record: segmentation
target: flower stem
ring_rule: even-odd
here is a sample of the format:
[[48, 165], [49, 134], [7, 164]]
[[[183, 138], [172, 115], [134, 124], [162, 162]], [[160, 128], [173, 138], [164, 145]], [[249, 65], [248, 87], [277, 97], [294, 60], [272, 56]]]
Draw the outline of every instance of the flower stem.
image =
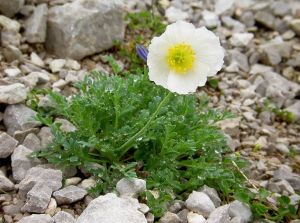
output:
[[162, 101], [161, 101], [156, 110], [151, 116], [148, 121], [144, 126], [143, 128], [142, 128], [134, 135], [127, 141], [121, 146], [118, 149], [118, 151], [121, 151], [121, 153], [120, 157], [124, 156], [127, 152], [132, 146], [132, 142], [133, 144], [147, 129], [151, 124], [154, 119], [155, 119], [157, 115], [160, 111], [163, 106], [167, 103], [172, 94], [169, 92]]

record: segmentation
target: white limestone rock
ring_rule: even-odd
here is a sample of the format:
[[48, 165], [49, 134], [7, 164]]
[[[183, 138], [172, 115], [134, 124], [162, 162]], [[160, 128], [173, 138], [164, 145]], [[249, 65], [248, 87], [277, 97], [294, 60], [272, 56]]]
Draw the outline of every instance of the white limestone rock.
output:
[[115, 40], [122, 40], [124, 37], [124, 32], [125, 28], [123, 16], [124, 14], [124, 6], [120, 0], [105, 0], [101, 1], [95, 0], [77, 0], [73, 2], [65, 4], [61, 6], [54, 7], [49, 10], [46, 46], [49, 51], [62, 58], [69, 58], [79, 60], [87, 56], [100, 52], [113, 46]]

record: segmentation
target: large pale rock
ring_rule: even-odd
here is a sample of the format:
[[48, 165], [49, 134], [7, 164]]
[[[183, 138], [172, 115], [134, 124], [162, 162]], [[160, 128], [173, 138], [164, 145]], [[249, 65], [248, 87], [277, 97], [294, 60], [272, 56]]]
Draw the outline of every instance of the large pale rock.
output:
[[38, 183], [47, 185], [52, 191], [56, 191], [62, 187], [62, 172], [59, 170], [50, 169], [39, 167], [33, 167], [28, 171], [24, 179], [20, 182], [19, 187], [19, 193], [21, 196], [25, 196], [29, 190], [30, 191], [33, 187], [34, 185], [38, 184]]
[[136, 197], [137, 197], [139, 193], [144, 192], [146, 189], [146, 181], [142, 180], [143, 179], [131, 178], [123, 178], [117, 183], [116, 188], [118, 192], [119, 192], [121, 197], [125, 196]]
[[51, 217], [50, 215], [46, 214], [34, 214], [23, 218], [19, 221], [17, 222], [20, 223], [54, 223], [54, 221]]
[[14, 151], [11, 157], [11, 163], [13, 175], [13, 177], [16, 182], [20, 182], [24, 178], [27, 173], [27, 171], [33, 167], [34, 166], [40, 163], [41, 162], [37, 159], [30, 159], [29, 156], [32, 152], [33, 151], [21, 145], [14, 150]]
[[114, 194], [110, 193], [103, 196], [97, 198], [90, 202], [88, 206], [83, 212], [79, 218], [78, 217], [77, 223], [112, 223], [110, 222], [119, 223], [147, 223], [145, 216], [140, 212], [138, 210], [140, 206], [137, 200], [130, 198], [119, 198]]
[[120, 0], [104, 0], [100, 1], [96, 0], [76, 0], [74, 2], [60, 6], [54, 7], [49, 10], [46, 46], [49, 51], [62, 58], [67, 57], [74, 59], [81, 59], [86, 56], [96, 53], [109, 48], [113, 46], [115, 40], [121, 40], [124, 36], [124, 21], [123, 16], [124, 12], [123, 5]]
[[213, 210], [214, 212], [215, 208], [214, 203], [213, 203], [208, 195], [202, 192], [193, 191], [192, 194], [191, 193], [186, 201], [186, 207], [190, 210], [199, 214], [203, 215], [204, 217], [208, 217]]
[[47, 208], [51, 198], [52, 190], [52, 189], [47, 186], [48, 185], [41, 183], [37, 183], [27, 194], [27, 199], [25, 204], [22, 208], [21, 210], [24, 212], [39, 213], [44, 213]]
[[14, 83], [16, 84], [6, 85], [0, 86], [0, 103], [11, 104], [16, 104], [22, 102], [26, 99], [27, 95], [27, 91], [24, 85], [20, 83]]
[[72, 185], [71, 185], [53, 193], [53, 195], [55, 198], [57, 202], [57, 204], [61, 205], [62, 204], [69, 204], [73, 203], [82, 199], [87, 195], [87, 191], [79, 187]]
[[14, 138], [7, 134], [7, 133], [4, 132], [0, 134], [0, 158], [7, 158], [8, 156], [12, 154], [18, 143], [18, 141], [14, 139]]
[[48, 8], [47, 4], [40, 4], [42, 5], [38, 5], [35, 9], [34, 12], [28, 20], [26, 24], [26, 29], [25, 36], [28, 42], [31, 43], [41, 43], [45, 42], [46, 38], [47, 22]]
[[22, 104], [16, 104], [18, 105], [13, 105], [7, 106], [7, 107], [4, 114], [4, 123], [7, 129], [8, 134], [13, 135], [14, 132], [18, 130], [24, 131], [25, 130], [39, 126], [41, 124], [37, 121], [33, 119], [35, 118], [36, 112]]
[[19, 12], [22, 7], [23, 7], [24, 3], [25, 0], [1, 0], [0, 3], [0, 13], [5, 15], [9, 17], [11, 17], [18, 12]]

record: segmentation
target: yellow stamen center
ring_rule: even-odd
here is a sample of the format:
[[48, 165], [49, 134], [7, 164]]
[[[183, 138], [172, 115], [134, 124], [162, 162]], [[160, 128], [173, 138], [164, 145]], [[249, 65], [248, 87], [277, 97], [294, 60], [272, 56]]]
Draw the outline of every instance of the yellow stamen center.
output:
[[174, 45], [168, 49], [167, 55], [166, 57], [167, 63], [170, 69], [171, 70], [177, 72], [175, 73], [183, 74], [193, 69], [195, 60], [195, 52], [191, 46], [191, 45], [184, 43], [179, 43], [175, 45]]

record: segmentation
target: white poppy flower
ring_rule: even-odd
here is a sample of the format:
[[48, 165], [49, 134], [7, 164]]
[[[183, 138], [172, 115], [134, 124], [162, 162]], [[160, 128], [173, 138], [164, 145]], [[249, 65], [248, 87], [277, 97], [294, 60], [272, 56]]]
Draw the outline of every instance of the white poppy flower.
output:
[[214, 75], [222, 68], [224, 55], [224, 49], [221, 47], [219, 39], [215, 34], [204, 27], [199, 28], [195, 28], [193, 24], [183, 21], [179, 21], [166, 27], [166, 31], [161, 36], [153, 38], [149, 47], [149, 51], [147, 60], [147, 64], [149, 68], [149, 78], [157, 84], [173, 92], [184, 94], [195, 92], [198, 86], [204, 86], [207, 80], [206, 78]]

